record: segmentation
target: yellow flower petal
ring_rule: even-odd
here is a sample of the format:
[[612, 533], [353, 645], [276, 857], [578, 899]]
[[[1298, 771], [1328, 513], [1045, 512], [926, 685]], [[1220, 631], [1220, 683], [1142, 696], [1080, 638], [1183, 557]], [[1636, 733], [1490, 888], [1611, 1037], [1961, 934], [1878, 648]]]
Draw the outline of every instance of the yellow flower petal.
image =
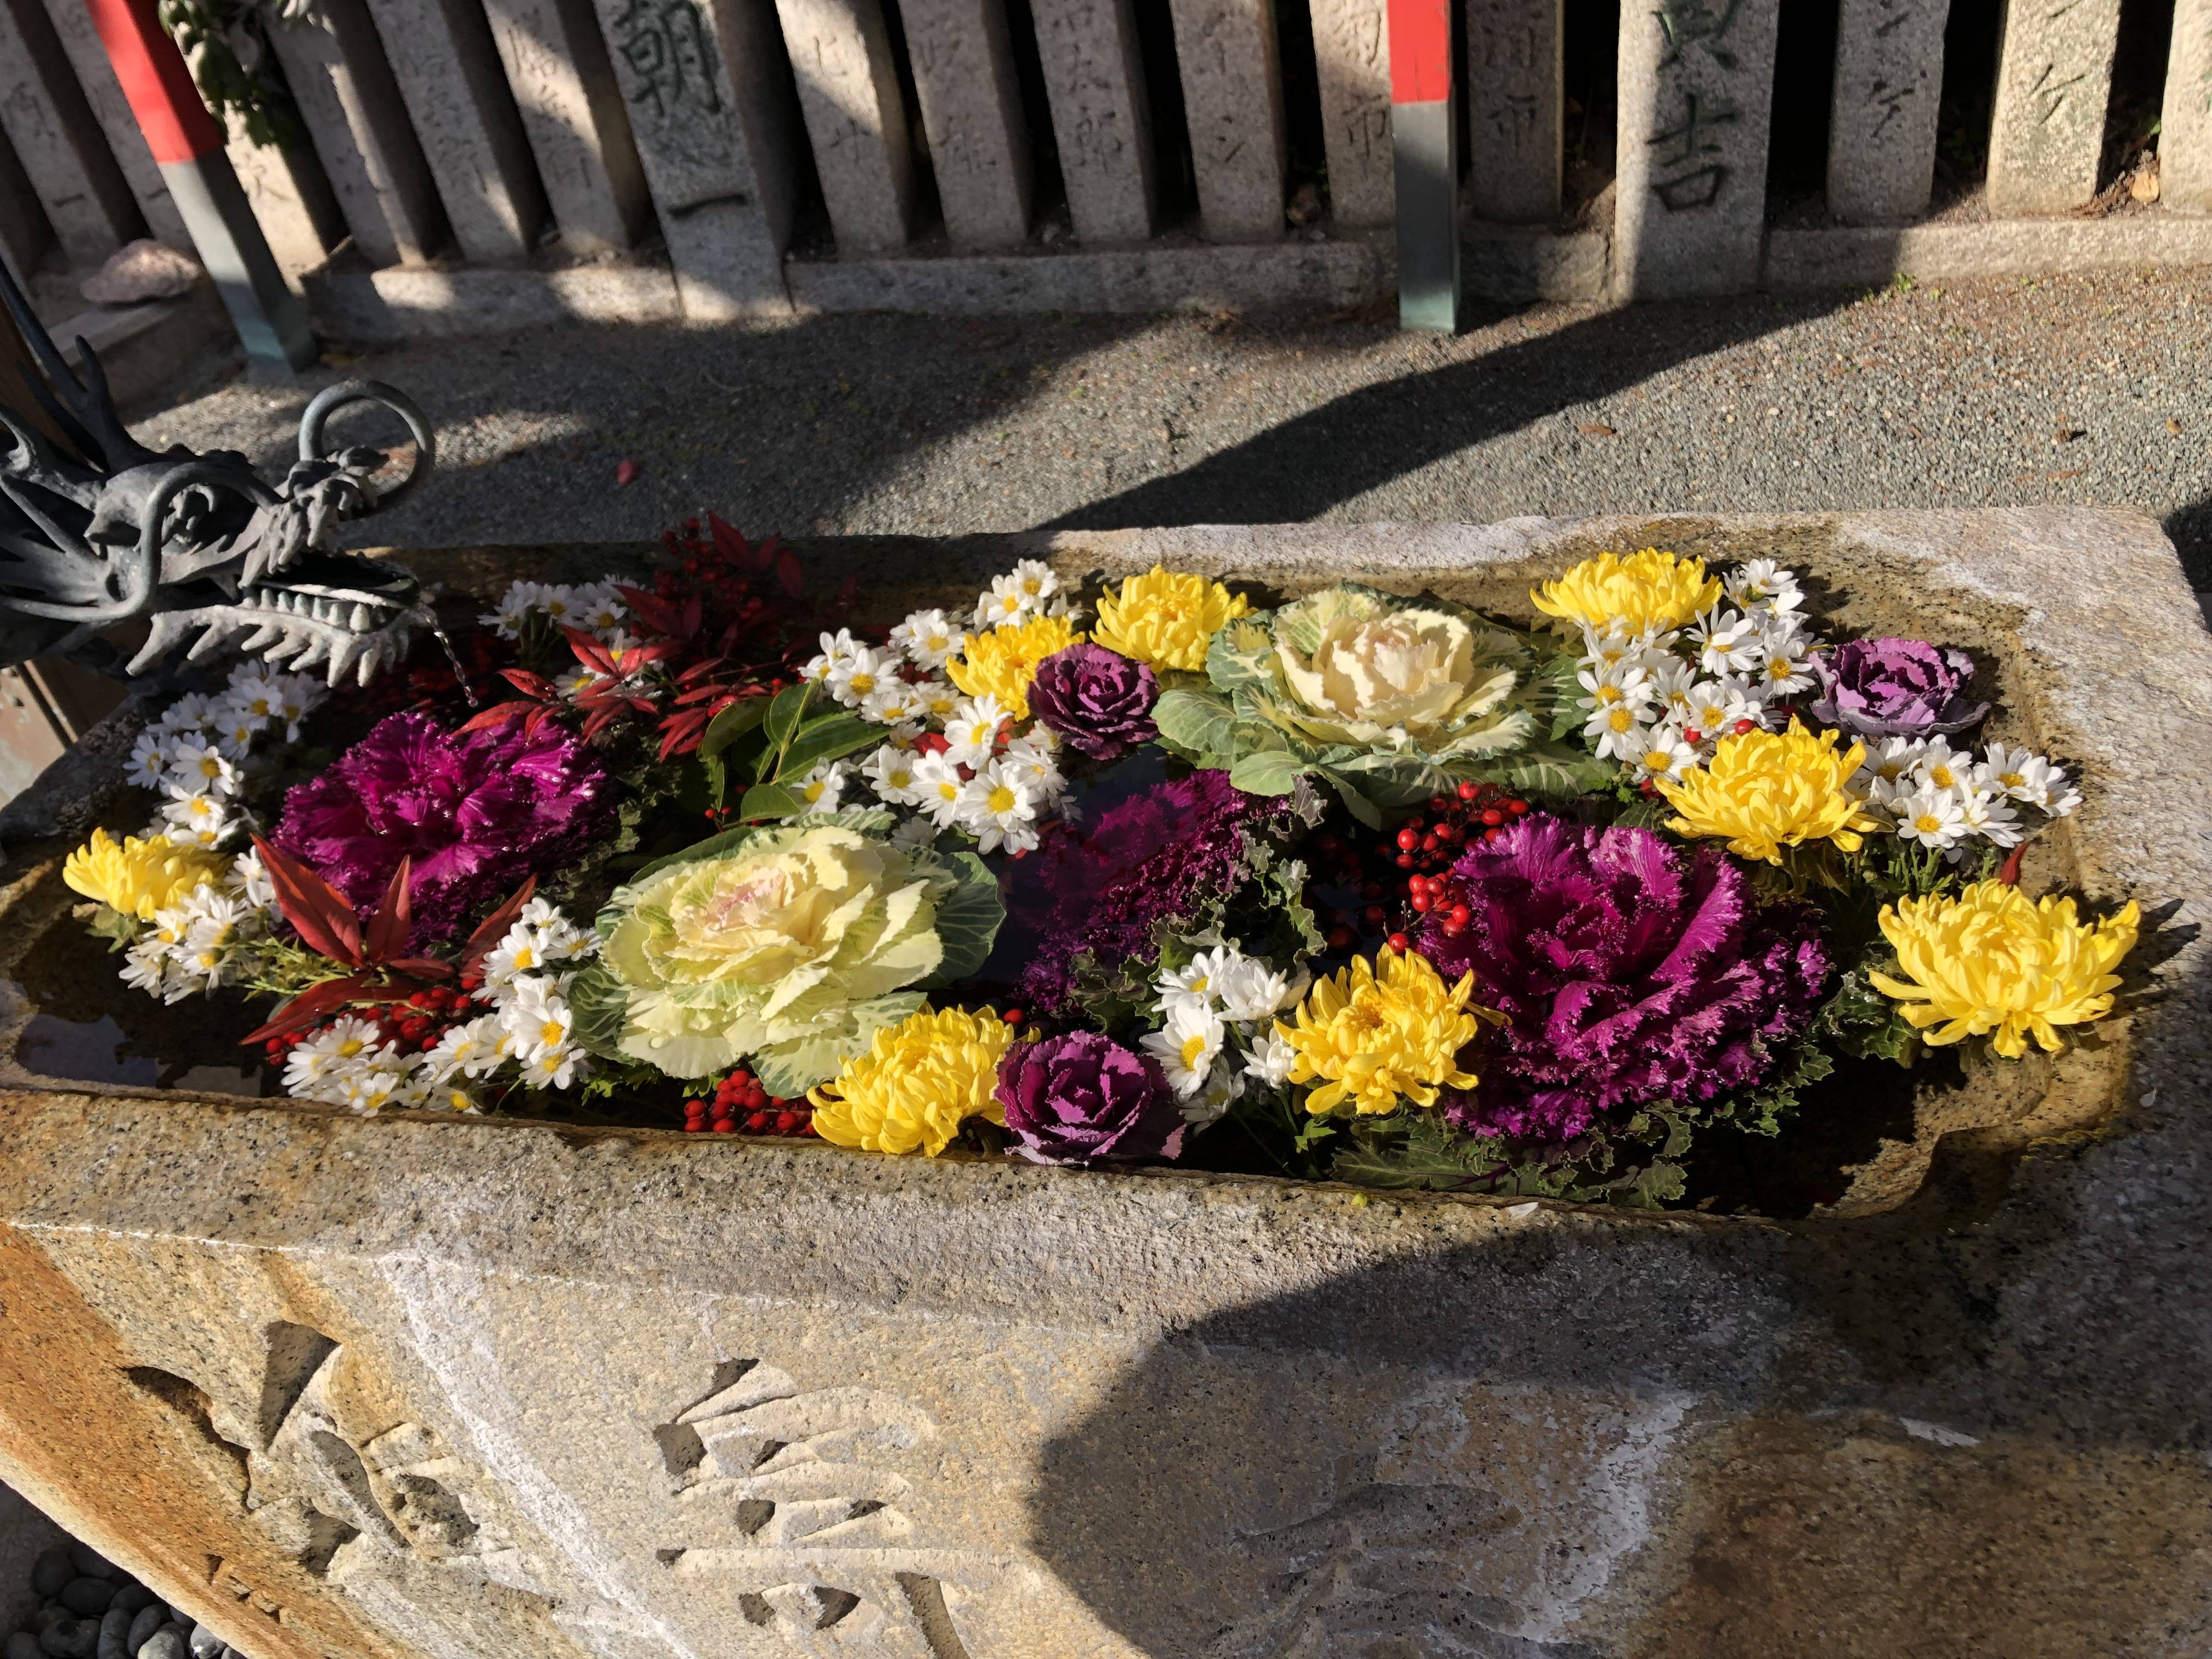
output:
[[2021, 1058], [2030, 1037], [2049, 1052], [2063, 1046], [2057, 1027], [2093, 1022], [2111, 1012], [2118, 965], [2136, 942], [2140, 910], [2132, 901], [2109, 918], [2090, 924], [2079, 923], [2073, 898], [2051, 896], [2033, 902], [2007, 884], [1984, 880], [1957, 895], [1904, 899], [1881, 911], [1878, 925], [1899, 957], [1899, 974], [1870, 973], [1869, 981], [1934, 1047], [1986, 1033], [2001, 1056]]
[[1583, 623], [1602, 633], [1618, 626], [1632, 634], [1678, 629], [1716, 604], [1723, 591], [1719, 578], [1708, 576], [1702, 559], [1683, 559], [1649, 547], [1630, 556], [1607, 552], [1581, 562], [1559, 578], [1533, 589], [1530, 597], [1538, 610], [1568, 624]]
[[68, 856], [64, 867], [64, 881], [74, 890], [122, 913], [146, 920], [180, 902], [199, 887], [216, 881], [229, 861], [222, 855], [202, 849], [184, 848], [161, 837], [148, 842], [127, 836], [119, 845], [106, 830], [95, 830], [87, 844]]
[[1019, 720], [1030, 717], [1027, 692], [1040, 662], [1085, 638], [1064, 617], [1037, 617], [1018, 625], [1003, 626], [966, 639], [963, 655], [948, 661], [945, 671], [956, 686], [970, 696], [994, 696]]
[[1847, 852], [1861, 846], [1861, 832], [1878, 826], [1847, 787], [1863, 758], [1863, 744], [1838, 755], [1835, 732], [1808, 732], [1793, 718], [1786, 733], [1753, 732], [1722, 738], [1709, 763], [1686, 770], [1679, 781], [1655, 778], [1655, 788], [1677, 811], [1668, 827], [1686, 836], [1725, 838], [1730, 851], [1743, 858], [1781, 863], [1781, 848], [1826, 839]]
[[1472, 1089], [1479, 1078], [1458, 1066], [1458, 1056], [1476, 1035], [1481, 1011], [1469, 1007], [1474, 981], [1469, 974], [1448, 990], [1431, 963], [1416, 952], [1387, 952], [1381, 959], [1381, 975], [1367, 958], [1356, 958], [1346, 969], [1316, 982], [1291, 1024], [1277, 1021], [1274, 1030], [1295, 1050], [1290, 1080], [1321, 1083], [1304, 1101], [1310, 1115], [1328, 1115], [1348, 1102], [1358, 1114], [1380, 1115], [1395, 1110], [1402, 1099], [1426, 1108], [1436, 1103], [1441, 1088]]
[[1100, 598], [1095, 642], [1136, 661], [1158, 667], [1189, 672], [1203, 672], [1211, 636], [1229, 622], [1249, 613], [1249, 600], [1200, 575], [1169, 573], [1157, 563], [1151, 572], [1127, 579]]
[[976, 1013], [956, 1008], [936, 1012], [922, 1011], [875, 1035], [868, 1054], [846, 1062], [833, 1082], [810, 1091], [815, 1131], [833, 1144], [884, 1152], [940, 1154], [968, 1118], [979, 1115], [1003, 1124], [1005, 1109], [994, 1097], [998, 1064], [1017, 1034], [988, 1007]]

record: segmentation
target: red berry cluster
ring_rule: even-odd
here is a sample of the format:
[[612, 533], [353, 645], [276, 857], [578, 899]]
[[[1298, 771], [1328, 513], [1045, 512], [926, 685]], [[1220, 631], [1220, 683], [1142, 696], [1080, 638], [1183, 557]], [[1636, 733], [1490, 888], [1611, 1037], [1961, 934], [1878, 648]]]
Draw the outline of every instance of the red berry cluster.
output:
[[[1437, 795], [1389, 836], [1366, 848], [1325, 833], [1313, 842], [1317, 874], [1357, 893], [1363, 902], [1358, 908], [1326, 908], [1321, 915], [1329, 950], [1349, 951], [1362, 935], [1383, 935], [1390, 950], [1405, 951], [1412, 943], [1407, 932], [1395, 928], [1391, 890], [1402, 878], [1405, 903], [1416, 916], [1443, 909], [1443, 926], [1451, 933], [1463, 930], [1470, 918], [1449, 881], [1448, 870], [1470, 842], [1498, 836], [1510, 821], [1529, 811], [1528, 803], [1488, 784], [1460, 783], [1455, 795]], [[1395, 880], [1387, 874], [1392, 867], [1404, 875]]]
[[751, 1073], [741, 1068], [730, 1073], [717, 1083], [712, 1099], [695, 1098], [684, 1102], [685, 1131], [792, 1137], [812, 1135], [811, 1109], [803, 1101], [787, 1100], [769, 1095]]
[[305, 1031], [290, 1031], [271, 1037], [264, 1045], [264, 1054], [270, 1065], [283, 1066], [291, 1048], [328, 1030], [340, 1017], [368, 1020], [378, 1025], [380, 1042], [403, 1052], [426, 1052], [435, 1047], [448, 1028], [474, 1018], [479, 1010], [470, 994], [482, 981], [472, 975], [462, 982], [465, 988], [434, 987], [415, 992], [403, 1000], [356, 1005]]

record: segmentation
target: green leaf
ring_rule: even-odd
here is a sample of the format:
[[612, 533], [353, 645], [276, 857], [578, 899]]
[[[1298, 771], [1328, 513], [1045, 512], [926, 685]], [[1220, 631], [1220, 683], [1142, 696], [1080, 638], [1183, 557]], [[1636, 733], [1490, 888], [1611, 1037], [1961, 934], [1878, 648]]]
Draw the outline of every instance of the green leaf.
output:
[[805, 803], [789, 789], [775, 783], [755, 784], [747, 790], [739, 805], [738, 816], [748, 822], [789, 817], [805, 811]]
[[1329, 782], [1354, 818], [1367, 828], [1379, 830], [1384, 827], [1383, 810], [1357, 785], [1341, 773], [1331, 768], [1321, 768], [1320, 774]]
[[823, 1025], [802, 1037], [765, 1047], [751, 1055], [752, 1067], [766, 1091], [782, 1099], [796, 1099], [809, 1089], [832, 1080], [845, 1060], [866, 1052], [874, 1035], [921, 1008], [926, 999], [920, 991], [899, 992], [838, 1009]]
[[1153, 707], [1152, 717], [1164, 743], [1182, 752], [1198, 764], [1221, 767], [1234, 752], [1235, 714], [1227, 699], [1208, 690], [1171, 690], [1162, 693]]
[[603, 1060], [627, 1061], [619, 1047], [626, 1020], [628, 989], [603, 963], [592, 962], [579, 972], [570, 984], [568, 997], [573, 1015], [572, 1037], [589, 1053]]
[[775, 781], [788, 784], [799, 779], [817, 764], [880, 744], [890, 735], [884, 728], [840, 710], [805, 721], [797, 730], [779, 765]]
[[1580, 663], [1577, 658], [1562, 652], [1547, 661], [1534, 676], [1540, 700], [1549, 705], [1548, 738], [1554, 742], [1571, 736], [1586, 722], [1587, 714], [1577, 704], [1583, 691], [1579, 682]]
[[935, 928], [945, 952], [937, 971], [924, 984], [932, 987], [952, 984], [972, 976], [987, 961], [1006, 915], [995, 876], [975, 853], [962, 852], [937, 855], [957, 876], [958, 884], [938, 903]]
[[744, 697], [723, 708], [709, 723], [701, 738], [698, 751], [706, 759], [719, 757], [732, 743], [763, 725], [771, 706], [769, 698], [757, 696]]
[[1571, 799], [1610, 787], [1620, 775], [1619, 763], [1562, 744], [1551, 744], [1534, 747], [1484, 767], [1480, 775], [1522, 795], [1559, 799]]
[[1266, 796], [1279, 796], [1290, 793], [1298, 775], [1309, 769], [1307, 763], [1286, 750], [1267, 750], [1239, 756], [1229, 771], [1231, 785], [1244, 793]]
[[762, 722], [769, 755], [780, 755], [799, 727], [813, 689], [811, 683], [803, 682], [775, 694]]
[[1215, 690], [1230, 695], [1240, 689], [1272, 692], [1276, 685], [1272, 661], [1276, 648], [1273, 629], [1274, 612], [1258, 612], [1232, 621], [1216, 633], [1208, 646], [1206, 675]]

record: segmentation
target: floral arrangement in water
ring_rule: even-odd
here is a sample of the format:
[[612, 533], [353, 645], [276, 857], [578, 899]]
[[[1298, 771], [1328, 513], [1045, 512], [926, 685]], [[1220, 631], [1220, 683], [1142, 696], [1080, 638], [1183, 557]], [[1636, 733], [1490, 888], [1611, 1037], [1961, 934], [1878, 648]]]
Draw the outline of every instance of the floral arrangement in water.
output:
[[1532, 591], [1534, 624], [1348, 582], [1283, 599], [1200, 574], [1156, 569], [1090, 589], [1026, 560], [965, 603], [869, 629], [809, 595], [795, 558], [714, 521], [686, 526], [649, 582], [514, 583], [456, 659], [351, 710], [319, 710], [307, 682], [243, 669], [216, 697], [185, 696], [147, 730], [131, 761], [158, 815], [137, 836], [94, 836], [64, 872], [131, 986], [155, 996], [262, 999], [253, 1042], [293, 1097], [340, 1106], [587, 1115], [710, 1132], [806, 1135], [880, 1154], [996, 1154], [1062, 1165], [1169, 1164], [1642, 1204], [1695, 1202], [1694, 1155], [1720, 1137], [1778, 1146], [1820, 1114], [1851, 1110], [1853, 1077], [1969, 1050], [2002, 1064], [2078, 1041], [2113, 1007], [2140, 915], [2021, 890], [2027, 842], [2081, 798], [2051, 758], [1975, 733], [1993, 709], [1982, 665], [1956, 647], [1904, 638], [1825, 640], [1794, 573], [1765, 559], [1721, 570], [1656, 550], [1596, 555]]

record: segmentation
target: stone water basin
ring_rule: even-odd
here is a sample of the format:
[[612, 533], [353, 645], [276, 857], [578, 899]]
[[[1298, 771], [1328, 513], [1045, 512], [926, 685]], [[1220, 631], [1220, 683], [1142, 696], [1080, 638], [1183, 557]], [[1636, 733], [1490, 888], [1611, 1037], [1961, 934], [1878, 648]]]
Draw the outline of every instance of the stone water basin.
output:
[[[821, 1146], [410, 1114], [368, 1120], [250, 1097], [258, 1080], [194, 1022], [136, 1030], [70, 950], [58, 860], [105, 806], [88, 765], [19, 811], [1, 898], [0, 1477], [253, 1655], [682, 1659], [799, 1653], [985, 1659], [1207, 1656], [2178, 1655], [2203, 1650], [2212, 1540], [2202, 1382], [2211, 1352], [2202, 923], [2212, 863], [2201, 807], [2212, 757], [2212, 642], [2157, 527], [2132, 514], [2053, 511], [1246, 528], [801, 544], [817, 574], [861, 571], [872, 614], [959, 599], [1021, 556], [1118, 575], [1155, 562], [1298, 590], [1346, 575], [1526, 617], [1528, 585], [1602, 547], [1783, 558], [1816, 579], [1842, 626], [1943, 639], [1994, 663], [2001, 705], [1990, 729], [2081, 767], [2086, 805], [2037, 843], [2024, 882], [2166, 910], [2143, 1004], [2055, 1062], [1930, 1073], [1914, 1094], [1823, 1103], [1842, 1124], [1835, 1192], [1800, 1220], [1642, 1212], [1168, 1171], [1117, 1174], [872, 1157]], [[457, 598], [515, 576], [586, 580], [644, 550], [567, 548], [406, 555]]]

